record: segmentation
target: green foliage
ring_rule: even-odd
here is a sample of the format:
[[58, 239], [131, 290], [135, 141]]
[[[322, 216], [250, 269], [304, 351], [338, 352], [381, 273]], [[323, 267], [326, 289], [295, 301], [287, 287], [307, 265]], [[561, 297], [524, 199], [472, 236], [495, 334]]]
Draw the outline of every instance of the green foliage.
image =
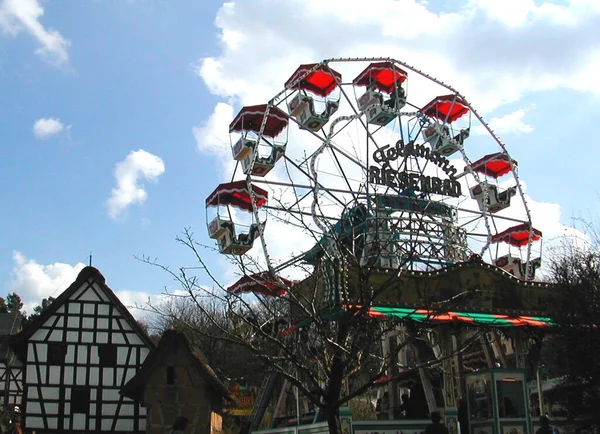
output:
[[25, 315], [25, 319], [23, 323], [23, 329], [29, 325], [46, 310], [55, 299], [54, 297], [49, 297], [43, 299], [40, 305], [34, 307], [33, 312], [30, 316]]
[[8, 294], [6, 298], [6, 304], [9, 312], [13, 314], [19, 313], [24, 305], [22, 301], [20, 296], [18, 294], [13, 292], [13, 293]]
[[7, 306], [5, 298], [1, 297], [0, 298], [0, 313], [8, 313], [8, 306]]
[[54, 302], [55, 298], [53, 297], [49, 297], [43, 299], [40, 305], [36, 306], [33, 310], [35, 315], [40, 315], [43, 311], [47, 309], [52, 302]]

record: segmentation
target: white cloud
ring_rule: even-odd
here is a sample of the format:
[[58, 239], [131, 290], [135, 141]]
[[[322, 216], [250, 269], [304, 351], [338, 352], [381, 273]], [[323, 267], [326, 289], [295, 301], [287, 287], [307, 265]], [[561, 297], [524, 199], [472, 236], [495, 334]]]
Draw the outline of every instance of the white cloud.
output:
[[[595, 0], [567, 0], [564, 5], [514, 0], [506, 1], [466, 0], [451, 12], [436, 13], [426, 2], [411, 0], [381, 0], [376, 8], [366, 8], [359, 0], [287, 0], [274, 9], [270, 0], [240, 0], [223, 4], [215, 20], [221, 38], [221, 53], [198, 61], [197, 72], [211, 92], [222, 99], [204, 125], [193, 130], [200, 151], [217, 158], [226, 167], [233, 167], [226, 127], [240, 106], [265, 103], [284, 87], [284, 83], [298, 65], [335, 57], [384, 56], [401, 60], [450, 85], [462, 93], [480, 114], [487, 115], [536, 91], [566, 89], [600, 95], [600, 83], [596, 78], [600, 73], [600, 32], [600, 4]], [[315, 243], [308, 234], [276, 219], [270, 215], [266, 227], [266, 236], [269, 252], [276, 259], [287, 260], [292, 250], [296, 253]], [[535, 202], [525, 194], [534, 222], [551, 239], [565, 233], [581, 236], [560, 223], [560, 205]], [[526, 111], [521, 109], [489, 120], [490, 127], [500, 134], [532, 133], [534, 127], [526, 122]], [[319, 143], [309, 134], [291, 125], [286, 155], [294, 161], [310, 155]], [[410, 71], [407, 87], [409, 101], [420, 107], [435, 95], [448, 93]], [[347, 187], [330, 155], [323, 155], [319, 160], [319, 181], [331, 188]], [[336, 138], [336, 144], [351, 154], [362, 152], [359, 145], [365, 143], [363, 127], [359, 125], [355, 131], [350, 127]], [[473, 158], [500, 150], [495, 140], [488, 134], [468, 139], [468, 157]], [[259, 184], [269, 190], [269, 204], [273, 205], [275, 196], [290, 206], [301, 193], [287, 187]], [[527, 218], [522, 200], [519, 196], [514, 201], [515, 205], [499, 214], [523, 220]], [[349, 83], [358, 72], [352, 63], [336, 63], [334, 67], [342, 73], [344, 82]], [[281, 159], [267, 179], [283, 182], [289, 181]], [[355, 190], [364, 180], [364, 173], [356, 167], [347, 173]], [[515, 223], [496, 216], [489, 229], [493, 234]], [[291, 168], [295, 183], [310, 184], [308, 177]], [[329, 201], [327, 211], [338, 216], [342, 206]], [[312, 196], [299, 205], [309, 216]], [[467, 196], [461, 206], [472, 207], [477, 205]], [[251, 254], [260, 256], [260, 245], [256, 242]], [[476, 232], [487, 231], [480, 219]], [[389, 136], [378, 143], [394, 143]], [[481, 129], [481, 125], [474, 120], [474, 130]], [[465, 163], [460, 160], [456, 167], [462, 170]], [[328, 197], [324, 194], [320, 201], [325, 204]], [[310, 229], [316, 228], [307, 216]], [[356, 98], [350, 89], [349, 99]], [[355, 66], [364, 68], [366, 62]]]
[[[56, 298], [75, 281], [81, 270], [86, 266], [82, 262], [72, 265], [58, 262], [46, 265], [40, 264], [32, 259], [27, 259], [22, 253], [15, 251], [13, 255], [14, 264], [10, 281], [8, 287], [8, 293], [14, 292], [20, 295], [24, 305], [23, 309], [30, 315], [44, 298], [52, 297]], [[135, 306], [144, 307], [149, 299], [155, 304], [164, 299], [165, 296], [127, 290], [117, 290], [116, 294], [121, 301], [138, 320], [150, 314], [146, 310], [134, 308]]]
[[14, 265], [12, 273], [12, 279], [8, 286], [8, 293], [15, 292], [20, 295], [24, 304], [24, 308], [28, 313], [32, 313], [34, 307], [40, 304], [43, 299], [51, 296], [56, 297], [72, 283], [76, 278], [78, 274], [84, 267], [84, 263], [79, 263], [72, 265], [58, 262], [45, 265], [37, 263], [35, 260], [26, 258], [22, 253], [15, 251], [13, 254]]
[[153, 306], [158, 305], [166, 297], [163, 295], [159, 295], [142, 292], [127, 290], [119, 290], [114, 292], [123, 304], [138, 321], [152, 315], [151, 309], [148, 305], [149, 300]]
[[389, 56], [405, 61], [456, 87], [484, 114], [505, 103], [517, 101], [526, 93], [541, 90], [567, 88], [600, 94], [600, 82], [596, 79], [600, 62], [592, 52], [600, 42], [600, 11], [595, 0], [571, 0], [562, 5], [545, 3], [537, 6], [531, 0], [511, 0], [516, 6], [512, 8], [499, 1], [467, 0], [452, 13], [437, 13], [420, 2], [413, 0], [381, 0], [376, 8], [364, 8], [363, 2], [342, 0], [320, 1], [289, 0], [275, 8], [266, 0], [241, 0], [225, 3], [219, 11], [215, 21], [220, 33], [222, 48], [221, 55], [200, 59], [198, 72], [213, 93], [226, 99], [248, 104], [264, 102], [282, 88], [285, 81], [298, 64], [312, 62], [331, 57]]
[[[525, 116], [525, 112], [522, 108], [500, 117], [493, 117], [488, 124], [491, 129], [496, 133], [502, 135], [509, 134], [530, 133], [534, 131], [534, 128], [530, 125], [525, 123], [523, 119]], [[475, 131], [481, 134], [487, 134], [487, 132], [483, 126], [478, 126]]]
[[68, 62], [68, 49], [70, 45], [70, 41], [66, 39], [57, 31], [53, 29], [46, 28], [41, 24], [40, 19], [44, 13], [44, 9], [41, 5], [38, 0], [3, 0], [0, 4], [0, 28], [6, 34], [14, 37], [23, 30], [36, 39], [41, 46], [34, 52], [40, 57], [47, 62], [58, 66]]
[[34, 135], [39, 139], [46, 139], [58, 134], [62, 132], [70, 129], [70, 126], [65, 127], [61, 121], [57, 118], [40, 118], [34, 123], [33, 130]]
[[233, 166], [228, 162], [232, 162], [230, 141], [228, 132], [230, 123], [233, 119], [234, 115], [233, 107], [229, 104], [220, 101], [215, 107], [213, 112], [206, 122], [202, 126], [192, 128], [192, 132], [197, 144], [197, 148], [200, 152], [211, 155], [216, 157], [226, 165], [225, 169], [227, 170], [226, 177]]
[[143, 186], [140, 184], [142, 180], [153, 181], [157, 181], [159, 176], [163, 174], [165, 170], [165, 166], [161, 158], [141, 149], [137, 151], [133, 151], [122, 161], [116, 165], [115, 176], [117, 187], [112, 190], [112, 196], [107, 200], [108, 214], [112, 219], [116, 219], [120, 217], [131, 204], [142, 204], [147, 198], [147, 193]]
[[506, 0], [500, 1], [478, 0], [469, 0], [469, 5], [475, 9], [480, 11], [485, 15], [487, 19], [498, 22], [508, 27], [513, 28], [526, 25], [529, 20], [536, 10], [536, 6], [533, 0]]

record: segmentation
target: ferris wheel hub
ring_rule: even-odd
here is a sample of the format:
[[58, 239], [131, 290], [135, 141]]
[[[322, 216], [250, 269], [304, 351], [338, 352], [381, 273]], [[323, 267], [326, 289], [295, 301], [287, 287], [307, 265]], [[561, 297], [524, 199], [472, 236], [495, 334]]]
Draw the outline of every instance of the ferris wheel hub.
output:
[[[240, 255], [251, 251], [255, 241], [261, 241], [264, 263], [272, 274], [275, 269], [267, 244], [285, 245], [288, 237], [272, 237], [263, 230], [267, 217], [288, 226], [281, 232], [296, 231], [303, 234], [331, 258], [352, 254], [363, 265], [412, 270], [437, 270], [464, 260], [474, 252], [483, 255], [487, 263], [531, 279], [538, 264], [532, 258], [532, 243], [541, 237], [541, 233], [532, 227], [530, 214], [516, 170], [517, 162], [509, 157], [505, 146], [462, 95], [449, 86], [413, 67], [396, 59], [329, 59], [320, 63], [300, 65], [285, 83], [284, 88], [266, 104], [243, 107], [230, 124], [233, 158], [237, 163], [232, 180], [243, 176], [242, 209], [245, 213], [232, 212], [233, 199], [207, 201], [207, 207], [223, 208], [224, 214], [209, 219], [209, 237], [217, 239], [221, 253]], [[499, 151], [472, 162], [468, 154], [498, 146]], [[500, 178], [510, 175], [514, 178], [515, 186], [500, 185]], [[254, 181], [266, 184], [264, 194], [255, 190]], [[515, 219], [506, 212], [508, 208], [525, 215]], [[280, 264], [298, 264], [297, 260], [281, 259]], [[355, 78], [342, 80], [348, 68]], [[365, 63], [364, 67], [351, 70], [352, 63]], [[456, 166], [462, 161], [466, 166], [460, 175]], [[437, 97], [429, 93], [433, 85], [438, 87]], [[273, 193], [267, 206], [267, 191]], [[298, 132], [289, 133], [296, 124]], [[297, 246], [292, 241], [290, 251]]]

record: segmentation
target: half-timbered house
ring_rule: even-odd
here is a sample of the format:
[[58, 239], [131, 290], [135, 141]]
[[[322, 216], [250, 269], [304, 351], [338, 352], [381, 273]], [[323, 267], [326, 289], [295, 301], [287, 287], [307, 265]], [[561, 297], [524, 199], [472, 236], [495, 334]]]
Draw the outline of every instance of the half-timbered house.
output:
[[22, 403], [23, 425], [27, 431], [34, 430], [39, 433], [100, 432], [140, 433], [145, 431], [145, 410], [131, 400], [119, 394], [120, 388], [133, 377], [153, 347], [152, 343], [111, 289], [107, 286], [101, 273], [93, 267], [85, 267], [74, 282], [32, 323], [12, 340], [12, 346], [23, 366], [23, 388], [24, 394]]
[[223, 406], [226, 400], [236, 401], [206, 362], [198, 349], [191, 347], [184, 334], [173, 330], [167, 330], [156, 348], [148, 357], [134, 378], [127, 383], [121, 393], [146, 406], [147, 414], [146, 434], [164, 434], [165, 432], [203, 434], [214, 434], [221, 430]]
[[22, 394], [22, 365], [10, 347], [10, 338], [20, 330], [23, 318], [20, 314], [0, 313], [0, 390], [2, 394], [2, 398], [1, 403], [5, 406], [20, 406]]

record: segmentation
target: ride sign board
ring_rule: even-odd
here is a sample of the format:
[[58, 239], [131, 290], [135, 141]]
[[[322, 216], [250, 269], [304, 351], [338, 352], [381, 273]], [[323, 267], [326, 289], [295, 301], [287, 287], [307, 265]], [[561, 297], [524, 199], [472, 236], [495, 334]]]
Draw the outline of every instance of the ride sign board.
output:
[[232, 416], [242, 416], [246, 417], [250, 415], [255, 402], [257, 391], [257, 386], [243, 386], [237, 383], [231, 383], [228, 387], [229, 390], [236, 399], [236, 402], [227, 401], [225, 404], [228, 414]]
[[[405, 145], [402, 140], [398, 140], [394, 146], [386, 145], [376, 150], [373, 154], [373, 160], [381, 165], [380, 167], [373, 165], [369, 166], [368, 173], [369, 182], [380, 185], [386, 185], [393, 188], [405, 189], [454, 197], [462, 196], [461, 185], [455, 178], [457, 171], [444, 156], [432, 152], [430, 148], [422, 144], [416, 144], [412, 141]], [[400, 172], [391, 168], [390, 163], [401, 157], [412, 157], [425, 159], [433, 163], [449, 176], [448, 180], [432, 176], [426, 176], [421, 173], [404, 171]]]

